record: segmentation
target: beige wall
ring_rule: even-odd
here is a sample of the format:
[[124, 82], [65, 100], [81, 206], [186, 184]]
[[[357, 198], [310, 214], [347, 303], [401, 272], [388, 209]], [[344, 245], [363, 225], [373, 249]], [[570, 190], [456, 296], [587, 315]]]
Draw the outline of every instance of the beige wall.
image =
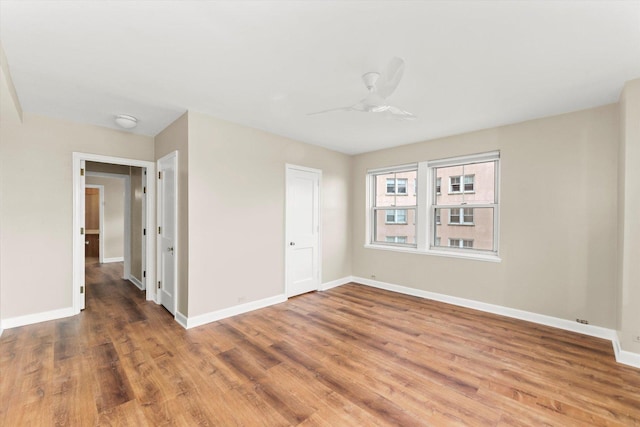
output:
[[85, 125], [24, 113], [24, 123], [3, 121], [0, 127], [0, 192], [2, 199], [0, 215], [0, 228], [2, 232], [0, 243], [1, 258], [0, 271], [2, 317], [6, 318], [72, 307], [72, 151], [153, 161], [153, 138], [89, 125]]
[[[376, 275], [376, 280], [572, 320], [580, 318], [603, 327], [615, 327], [616, 228], [618, 117], [617, 104], [598, 108], [359, 155], [354, 158], [352, 187], [353, 237], [353, 275], [366, 278]], [[501, 198], [500, 263], [403, 253], [365, 248], [365, 178], [367, 169], [490, 151], [501, 151]]]
[[623, 350], [640, 353], [640, 342], [635, 341], [634, 337], [640, 336], [640, 78], [627, 83], [622, 93], [620, 102], [621, 128], [621, 133], [619, 157], [620, 166], [619, 170], [618, 239], [618, 276], [617, 287], [618, 309], [619, 313], [617, 327], [620, 343]]
[[189, 317], [284, 293], [284, 243], [285, 163], [315, 168], [323, 170], [322, 203], [322, 279], [325, 283], [351, 274], [349, 207], [350, 156], [290, 140], [279, 136], [216, 119], [202, 114], [189, 112]]
[[178, 263], [177, 282], [178, 297], [177, 308], [178, 312], [186, 316], [190, 314], [189, 303], [189, 289], [191, 285], [189, 281], [189, 224], [188, 220], [189, 182], [189, 164], [188, 147], [190, 143], [188, 126], [189, 116], [185, 113], [155, 137], [155, 159], [157, 160], [174, 151], [178, 150]]
[[93, 176], [86, 176], [85, 184], [94, 185], [102, 185], [104, 188], [104, 204], [103, 233], [100, 237], [103, 242], [104, 253], [101, 255], [104, 259], [124, 257], [125, 228], [125, 178], [112, 178]]
[[131, 245], [130, 274], [139, 281], [143, 283], [143, 264], [142, 260], [143, 240], [143, 229], [142, 225], [144, 221], [143, 214], [143, 169], [139, 167], [130, 167], [130, 183], [131, 187], [130, 196], [131, 218], [130, 225], [130, 241]]

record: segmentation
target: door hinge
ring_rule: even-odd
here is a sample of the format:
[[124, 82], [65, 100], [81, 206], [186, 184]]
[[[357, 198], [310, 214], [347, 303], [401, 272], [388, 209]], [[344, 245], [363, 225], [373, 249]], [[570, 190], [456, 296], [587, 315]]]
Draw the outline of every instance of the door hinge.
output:
[[145, 185], [143, 188], [143, 194], [146, 194], [147, 190]]
[[145, 168], [143, 172], [145, 176], [146, 174], [147, 176], [147, 171]]
[[80, 234], [83, 235], [85, 234], [85, 230], [84, 227], [81, 227], [80, 230]]
[[158, 227], [158, 234], [161, 234], [161, 227]]
[[83, 294], [84, 294], [84, 286], [81, 286], [80, 289], [80, 293]]
[[146, 278], [146, 271], [143, 271], [143, 278]]
[[85, 170], [86, 169], [82, 168], [80, 170], [80, 175], [83, 176], [85, 175]]
[[143, 235], [146, 236], [146, 228], [144, 228], [143, 231]]
[[162, 178], [162, 174], [160, 170], [158, 173], [158, 179], [161, 179]]
[[158, 281], [158, 289], [162, 288], [161, 287], [161, 281]]

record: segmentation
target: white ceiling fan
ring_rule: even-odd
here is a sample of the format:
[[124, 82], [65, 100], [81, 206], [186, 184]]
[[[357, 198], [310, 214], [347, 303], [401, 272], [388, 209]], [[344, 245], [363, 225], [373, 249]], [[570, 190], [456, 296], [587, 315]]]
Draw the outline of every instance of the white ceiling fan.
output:
[[385, 73], [371, 72], [365, 73], [362, 77], [363, 81], [369, 92], [367, 96], [356, 104], [346, 107], [334, 108], [311, 113], [307, 115], [314, 115], [337, 111], [356, 111], [370, 113], [384, 113], [400, 119], [409, 120], [416, 119], [416, 116], [409, 112], [388, 103], [387, 99], [396, 89], [402, 77], [404, 70], [404, 60], [395, 56], [389, 63]]

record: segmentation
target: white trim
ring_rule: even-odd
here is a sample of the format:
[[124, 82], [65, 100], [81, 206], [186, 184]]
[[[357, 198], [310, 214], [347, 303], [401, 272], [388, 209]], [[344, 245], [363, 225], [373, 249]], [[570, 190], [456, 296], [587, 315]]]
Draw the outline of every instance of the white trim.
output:
[[141, 290], [145, 290], [144, 289], [142, 282], [138, 279], [132, 275], [131, 274], [128, 280]]
[[342, 278], [331, 281], [324, 283], [320, 284], [319, 291], [324, 291], [340, 286], [347, 284], [353, 281], [353, 276], [347, 276]]
[[287, 301], [285, 294], [278, 295], [251, 302], [215, 311], [192, 317], [185, 317], [182, 313], [176, 312], [175, 320], [186, 329], [188, 329], [210, 323], [219, 320], [259, 309]]
[[43, 312], [3, 319], [1, 321], [1, 329], [7, 329], [53, 320], [69, 317], [77, 314], [72, 306], [67, 308], [59, 309]]
[[638, 368], [640, 368], [640, 354], [623, 350], [622, 350], [617, 332], [616, 332], [612, 340], [616, 361], [623, 364]]
[[[109, 263], [120, 262], [124, 262], [126, 258], [122, 257], [111, 257], [109, 258], [103, 258], [102, 264], [103, 263]], [[127, 278], [124, 279], [127, 280]]]
[[599, 338], [611, 340], [616, 362], [630, 366], [640, 368], [640, 354], [622, 350], [619, 343], [619, 339], [616, 331], [611, 329], [592, 325], [587, 325], [568, 320], [512, 308], [441, 294], [354, 276], [351, 281], [359, 284], [408, 295], [419, 297], [486, 312], [548, 326]]
[[488, 152], [454, 157], [441, 159], [431, 160], [427, 161], [428, 167], [432, 168], [437, 167], [444, 167], [455, 166], [463, 164], [469, 164], [480, 163], [499, 160], [500, 158], [500, 151], [491, 151], [493, 152]]
[[175, 321], [184, 328], [187, 329], [188, 321], [188, 317], [178, 311], [176, 311], [176, 313], [174, 317]]
[[288, 247], [290, 240], [288, 233], [287, 222], [287, 214], [289, 195], [289, 181], [290, 171], [296, 170], [316, 174], [318, 177], [317, 200], [317, 215], [318, 231], [317, 254], [317, 266], [318, 270], [316, 279], [317, 287], [319, 291], [322, 283], [322, 240], [323, 228], [322, 221], [323, 217], [322, 213], [323, 209], [323, 191], [323, 170], [286, 163], [285, 166], [285, 204], [284, 208], [285, 212], [284, 237], [284, 267], [285, 279], [284, 287], [285, 295], [289, 295], [288, 263], [289, 253]]
[[[73, 281], [71, 289], [74, 315], [80, 312], [81, 300], [80, 287], [84, 285], [84, 237], [79, 233], [80, 227], [84, 227], [84, 213], [82, 203], [84, 192], [84, 177], [80, 176], [79, 170], [85, 161], [91, 161], [116, 164], [146, 168], [148, 174], [156, 174], [155, 162], [78, 152], [72, 152], [73, 221], [72, 231], [73, 251]], [[151, 283], [155, 283], [155, 234], [151, 233], [146, 237], [153, 240], [147, 242], [145, 257], [147, 264], [147, 278]], [[147, 209], [145, 227], [149, 230], [155, 230], [155, 216], [152, 209]], [[155, 180], [148, 180], [147, 185], [148, 203], [155, 203]], [[146, 300], [155, 300], [155, 286], [146, 286]]]
[[379, 175], [394, 172], [405, 172], [412, 171], [416, 169], [419, 163], [412, 163], [410, 164], [406, 164], [395, 166], [384, 167], [380, 168], [368, 169], [366, 174], [372, 174]]

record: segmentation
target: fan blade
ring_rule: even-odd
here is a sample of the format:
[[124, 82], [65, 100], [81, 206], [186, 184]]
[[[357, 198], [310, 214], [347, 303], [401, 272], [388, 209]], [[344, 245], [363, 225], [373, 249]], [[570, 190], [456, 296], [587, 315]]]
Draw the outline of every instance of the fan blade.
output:
[[376, 87], [376, 92], [384, 98], [389, 97], [396, 89], [403, 75], [404, 69], [404, 60], [398, 57], [393, 57], [389, 63], [386, 71], [378, 80]]
[[406, 111], [394, 106], [389, 106], [387, 110], [387, 112], [395, 117], [406, 120], [414, 120], [418, 118], [413, 114], [407, 111]]
[[354, 106], [349, 106], [351, 107], [346, 107], [334, 108], [315, 112], [309, 113], [306, 114], [309, 116], [321, 114], [338, 111], [350, 111], [354, 110]]

